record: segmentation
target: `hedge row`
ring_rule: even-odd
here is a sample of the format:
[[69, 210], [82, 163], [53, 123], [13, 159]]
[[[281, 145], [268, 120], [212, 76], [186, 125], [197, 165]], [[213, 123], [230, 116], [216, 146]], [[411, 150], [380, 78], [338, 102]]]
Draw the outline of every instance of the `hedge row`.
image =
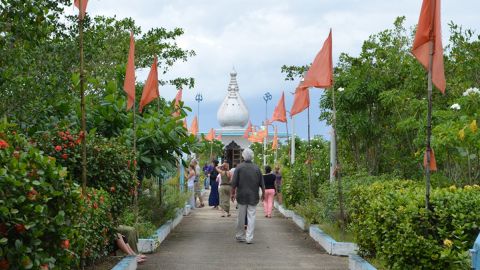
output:
[[[469, 265], [469, 258], [468, 249], [472, 247], [479, 232], [480, 220], [480, 186], [475, 185], [458, 188], [454, 186], [443, 188], [432, 188], [430, 197], [431, 211], [425, 211], [425, 188], [423, 182], [396, 179], [390, 176], [375, 177], [362, 175], [349, 177], [345, 177], [343, 186], [348, 225], [347, 229], [352, 232], [363, 256], [378, 259], [386, 264], [388, 269], [467, 269]], [[330, 184], [326, 182], [321, 185], [318, 191], [318, 196], [311, 202], [296, 205], [295, 209], [311, 223], [336, 223], [339, 217], [338, 196], [336, 184]]]

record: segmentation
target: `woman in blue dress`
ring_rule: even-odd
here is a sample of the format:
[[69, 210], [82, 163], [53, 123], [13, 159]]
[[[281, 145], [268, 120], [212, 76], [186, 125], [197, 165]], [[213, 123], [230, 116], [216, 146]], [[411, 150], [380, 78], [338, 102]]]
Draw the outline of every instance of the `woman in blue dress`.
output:
[[[218, 173], [215, 169], [210, 172], [209, 176], [211, 189], [210, 190], [209, 201], [209, 205], [214, 207], [214, 209], [218, 209], [219, 202], [218, 183], [216, 180]], [[213, 165], [213, 168], [216, 168], [218, 165], [218, 160], [214, 160], [212, 161]]]

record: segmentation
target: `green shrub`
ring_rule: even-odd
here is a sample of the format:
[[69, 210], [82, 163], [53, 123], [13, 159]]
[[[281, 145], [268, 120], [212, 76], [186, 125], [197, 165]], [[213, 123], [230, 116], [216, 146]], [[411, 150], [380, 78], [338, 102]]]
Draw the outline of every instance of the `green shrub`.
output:
[[[115, 224], [118, 216], [123, 212], [123, 210], [132, 203], [135, 184], [133, 176], [134, 165], [130, 163], [133, 158], [132, 151], [121, 143], [115, 138], [108, 139], [93, 135], [87, 138], [87, 186], [92, 187], [110, 192], [111, 198], [111, 211]], [[38, 133], [36, 137], [38, 146], [47, 154], [57, 159], [58, 163], [68, 168], [71, 173], [74, 180], [81, 184], [81, 134], [67, 129], [59, 129], [55, 131]]]
[[103, 190], [99, 190], [92, 188], [87, 188], [85, 195], [81, 195], [82, 200], [77, 210], [74, 226], [77, 232], [75, 244], [81, 257], [85, 262], [90, 263], [94, 262], [97, 259], [107, 255], [112, 249], [112, 239], [114, 239], [114, 225], [111, 211], [112, 207], [111, 200], [109, 193]]
[[354, 188], [351, 193], [352, 201], [350, 205], [352, 222], [351, 226], [354, 232], [362, 254], [368, 256], [374, 256], [386, 262], [389, 268], [396, 269], [468, 269], [468, 256], [467, 251], [472, 245], [478, 233], [478, 224], [480, 224], [480, 216], [476, 215], [480, 210], [480, 186], [467, 186], [461, 190], [454, 187], [438, 189], [433, 189], [431, 195], [431, 211], [426, 211], [424, 205], [424, 189], [423, 184], [406, 181], [392, 181], [390, 182], [376, 182], [369, 186]]
[[0, 133], [0, 259], [3, 269], [37, 269], [41, 267], [51, 269], [68, 269], [72, 266], [78, 265], [78, 248], [76, 241], [78, 236], [74, 225], [77, 217], [80, 200], [80, 190], [72, 181], [68, 180], [66, 169], [57, 165], [55, 158], [42, 155], [40, 151], [29, 144], [23, 136], [5, 130], [3, 125], [0, 129], [6, 133]]

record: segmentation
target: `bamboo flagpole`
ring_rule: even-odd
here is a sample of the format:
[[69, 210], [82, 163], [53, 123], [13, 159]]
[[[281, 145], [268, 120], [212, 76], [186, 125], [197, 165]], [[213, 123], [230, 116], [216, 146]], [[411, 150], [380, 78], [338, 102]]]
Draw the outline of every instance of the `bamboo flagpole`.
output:
[[[331, 178], [333, 175], [333, 181], [337, 180], [338, 192], [340, 212], [341, 221], [341, 225], [342, 229], [345, 229], [346, 219], [344, 204], [344, 201], [342, 185], [342, 180], [340, 170], [340, 164], [338, 160], [337, 136], [336, 127], [336, 121], [337, 123], [336, 114], [335, 89], [335, 87], [333, 80], [331, 89], [332, 93], [332, 121], [331, 156]], [[330, 180], [332, 184], [332, 177]]]
[[81, 160], [82, 172], [81, 176], [82, 180], [82, 191], [85, 195], [87, 183], [87, 174], [86, 141], [86, 115], [85, 92], [85, 82], [84, 59], [84, 43], [83, 37], [84, 19], [85, 11], [84, 6], [88, 2], [82, 2], [88, 0], [78, 0], [79, 16], [79, 33], [80, 67], [80, 84], [81, 106], [81, 133], [82, 143]]
[[412, 48], [412, 53], [428, 72], [427, 77], [428, 82], [427, 89], [428, 100], [427, 121], [427, 125], [426, 152], [424, 157], [425, 173], [425, 185], [426, 189], [425, 194], [425, 208], [430, 211], [430, 177], [431, 171], [436, 171], [436, 162], [434, 153], [431, 147], [432, 119], [432, 90], [434, 85], [444, 94], [446, 86], [443, 59], [443, 50], [441, 38], [440, 5], [440, 0], [424, 0], [422, 4], [419, 20]]

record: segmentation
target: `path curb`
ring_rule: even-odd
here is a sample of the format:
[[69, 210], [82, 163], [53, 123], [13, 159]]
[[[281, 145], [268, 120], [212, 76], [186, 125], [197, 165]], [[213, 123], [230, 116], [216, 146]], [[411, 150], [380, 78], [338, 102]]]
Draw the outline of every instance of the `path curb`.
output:
[[365, 260], [359, 256], [355, 254], [350, 254], [349, 257], [349, 270], [376, 270], [376, 268], [370, 264]]
[[137, 265], [136, 256], [127, 256], [124, 258], [111, 269], [113, 270], [135, 270], [137, 269]]
[[359, 247], [355, 243], [347, 242], [338, 242], [331, 237], [319, 228], [318, 225], [311, 225], [309, 229], [309, 235], [316, 241], [326, 250], [328, 254], [333, 255], [344, 256], [348, 256], [351, 254], [355, 254]]

